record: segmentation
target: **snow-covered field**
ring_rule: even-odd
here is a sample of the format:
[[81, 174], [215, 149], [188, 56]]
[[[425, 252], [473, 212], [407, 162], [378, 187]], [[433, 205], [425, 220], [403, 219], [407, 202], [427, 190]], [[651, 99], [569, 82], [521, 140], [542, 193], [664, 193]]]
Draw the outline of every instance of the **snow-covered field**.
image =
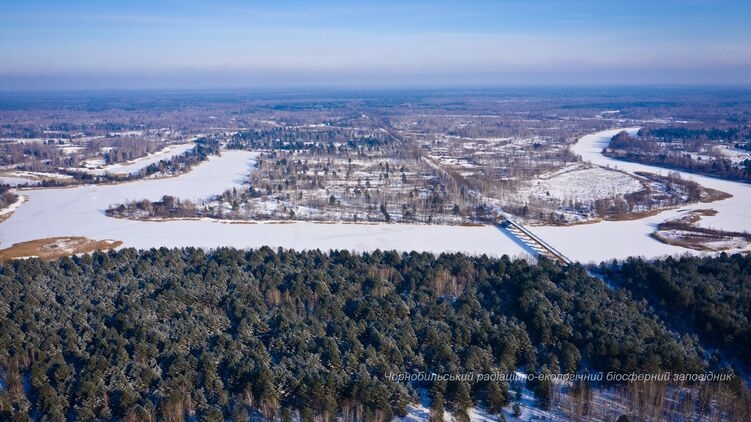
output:
[[621, 172], [611, 171], [595, 166], [587, 168], [578, 164], [566, 167], [553, 173], [542, 176], [528, 183], [519, 193], [524, 197], [537, 197], [543, 199], [553, 199], [561, 201], [591, 201], [639, 191], [644, 188], [639, 180]]
[[746, 160], [751, 159], [751, 151], [741, 150], [733, 147], [727, 146], [716, 147], [716, 151], [720, 152], [722, 156], [728, 159], [737, 164], [742, 163]]
[[84, 149], [84, 147], [79, 145], [74, 145], [72, 146], [62, 146], [59, 148], [61, 152], [68, 155], [79, 152]]

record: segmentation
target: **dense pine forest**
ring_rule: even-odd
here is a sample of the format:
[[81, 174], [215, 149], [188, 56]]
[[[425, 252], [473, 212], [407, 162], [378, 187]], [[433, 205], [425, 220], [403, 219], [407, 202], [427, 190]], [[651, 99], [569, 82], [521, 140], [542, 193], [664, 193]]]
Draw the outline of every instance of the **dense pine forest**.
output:
[[669, 257], [664, 260], [650, 261], [634, 258], [607, 266], [602, 265], [603, 272], [611, 282], [630, 291], [637, 299], [647, 300], [656, 312], [676, 330], [698, 335], [703, 344], [716, 350], [718, 360], [727, 357], [735, 359], [747, 370], [751, 369], [751, 276], [751, 260], [748, 256], [722, 254], [713, 258], [684, 257], [679, 259]]
[[[515, 399], [509, 385], [501, 381], [400, 382], [386, 376], [395, 373], [487, 373], [520, 370], [530, 373], [602, 371], [657, 373], [663, 371], [699, 373], [726, 370], [723, 355], [732, 356], [747, 366], [751, 258], [740, 255], [645, 262], [636, 260], [600, 266], [607, 283], [589, 275], [582, 265], [563, 267], [542, 258], [536, 265], [520, 260], [444, 254], [380, 252], [357, 254], [344, 251], [238, 250], [164, 249], [142, 251], [128, 249], [49, 261], [34, 259], [12, 261], [0, 266], [0, 420], [182, 420], [193, 415], [200, 420], [247, 420], [249, 416], [280, 419], [333, 420], [337, 415], [345, 419], [386, 420], [405, 414], [407, 405], [419, 401], [418, 389], [429, 391], [432, 409], [451, 409], [457, 419], [465, 419], [470, 406], [481, 406], [495, 413]], [[748, 394], [743, 381], [727, 386], [734, 407], [722, 410], [727, 418], [741, 421], [748, 416]], [[550, 385], [530, 384], [543, 408], [550, 404]]]

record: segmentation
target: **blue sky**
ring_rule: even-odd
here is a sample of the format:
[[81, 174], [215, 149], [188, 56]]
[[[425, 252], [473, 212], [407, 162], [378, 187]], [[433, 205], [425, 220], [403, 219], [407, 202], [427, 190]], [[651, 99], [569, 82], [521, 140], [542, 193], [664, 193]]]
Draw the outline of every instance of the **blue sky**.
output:
[[402, 86], [425, 85], [690, 84], [751, 85], [751, 2], [727, 0], [535, 1], [328, 1], [98, 1], [0, 0], [0, 89], [205, 88], [299, 86]]

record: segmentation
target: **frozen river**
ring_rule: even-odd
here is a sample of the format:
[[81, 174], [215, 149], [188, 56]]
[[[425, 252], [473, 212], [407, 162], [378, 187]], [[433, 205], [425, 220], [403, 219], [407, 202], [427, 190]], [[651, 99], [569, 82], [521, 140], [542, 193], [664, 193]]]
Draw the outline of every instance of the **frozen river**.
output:
[[[751, 230], [751, 185], [692, 174], [683, 172], [679, 172], [684, 179], [693, 180], [704, 186], [731, 194], [734, 197], [711, 203], [698, 203], [675, 210], [669, 210], [647, 218], [630, 221], [604, 222], [566, 227], [534, 227], [533, 231], [570, 258], [584, 262], [608, 260], [614, 258], [620, 259], [632, 256], [656, 257], [667, 254], [682, 254], [690, 250], [661, 243], [649, 236], [660, 222], [683, 215], [687, 211], [697, 209], [714, 209], [718, 211], [718, 215], [702, 218], [700, 226], [740, 232]], [[581, 156], [583, 160], [600, 166], [614, 168], [631, 173], [643, 171], [666, 175], [669, 171], [662, 168], [617, 160], [603, 156], [601, 152], [613, 136], [623, 129], [618, 129], [600, 132], [582, 137], [572, 148], [573, 152]], [[639, 128], [628, 128], [629, 133], [635, 133]]]
[[[523, 256], [528, 254], [523, 246], [493, 226], [476, 227], [390, 224], [325, 224], [309, 223], [275, 224], [271, 223], [237, 224], [207, 220], [149, 222], [115, 219], [104, 216], [104, 210], [111, 205], [141, 199], [158, 200], [164, 195], [197, 200], [240, 186], [255, 162], [256, 153], [244, 151], [226, 151], [219, 157], [213, 157], [190, 172], [173, 178], [143, 180], [115, 185], [85, 186], [71, 188], [27, 190], [20, 192], [29, 198], [8, 220], [0, 224], [0, 249], [18, 242], [57, 236], [83, 236], [97, 240], [123, 240], [123, 246], [140, 248], [193, 246], [209, 248], [223, 246], [246, 248], [265, 246], [304, 249], [345, 249], [357, 251], [395, 249], [400, 251], [461, 252], [476, 254]], [[749, 230], [751, 218], [751, 185], [692, 175], [683, 173], [683, 177], [731, 194], [732, 198], [709, 204], [699, 204], [665, 212], [641, 220], [599, 223], [564, 227], [533, 227], [533, 231], [570, 258], [584, 262], [593, 262], [636, 255], [648, 257], [684, 253], [689, 250], [664, 244], [649, 237], [658, 223], [681, 214], [690, 209], [713, 208], [719, 212], [715, 217], [705, 217], [701, 225], [735, 231]], [[599, 154], [602, 148], [618, 130], [610, 130], [582, 137], [572, 149], [586, 161], [630, 172], [639, 171], [666, 173], [663, 169], [610, 159]]]
[[147, 248], [164, 246], [169, 247], [191, 246], [206, 247], [232, 246], [240, 248], [267, 246], [301, 249], [344, 249], [360, 251], [379, 249], [414, 250], [436, 252], [452, 251], [478, 254], [522, 256], [526, 254], [525, 249], [494, 227], [475, 227], [386, 224], [328, 224], [306, 223], [282, 224], [263, 223], [251, 224], [233, 224], [209, 220], [196, 220], [153, 222], [124, 220], [107, 217], [104, 212], [109, 206], [131, 200], [147, 199], [158, 200], [164, 195], [197, 200], [240, 186], [255, 162], [256, 154], [244, 151], [226, 151], [219, 157], [213, 157], [190, 172], [174, 178], [143, 180], [115, 185], [85, 186], [72, 188], [28, 190], [20, 192], [30, 199], [17, 209], [11, 217], [0, 225], [0, 249], [18, 242], [57, 236], [83, 236], [97, 240], [123, 240], [123, 247]]

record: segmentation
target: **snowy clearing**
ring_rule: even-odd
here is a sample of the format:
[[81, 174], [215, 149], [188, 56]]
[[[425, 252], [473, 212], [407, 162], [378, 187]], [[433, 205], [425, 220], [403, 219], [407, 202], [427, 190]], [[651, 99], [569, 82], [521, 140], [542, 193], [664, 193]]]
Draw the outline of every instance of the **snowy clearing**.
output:
[[547, 175], [541, 176], [536, 180], [531, 181], [518, 193], [524, 197], [537, 197], [543, 199], [553, 199], [561, 201], [591, 201], [639, 191], [644, 188], [641, 182], [635, 178], [623, 173], [604, 169], [600, 167], [588, 167], [577, 165], [568, 166], [563, 169]]
[[729, 146], [721, 146], [715, 148], [715, 151], [719, 152], [722, 156], [732, 161], [733, 163], [738, 164], [742, 163], [746, 160], [751, 159], [751, 151], [742, 150]]

